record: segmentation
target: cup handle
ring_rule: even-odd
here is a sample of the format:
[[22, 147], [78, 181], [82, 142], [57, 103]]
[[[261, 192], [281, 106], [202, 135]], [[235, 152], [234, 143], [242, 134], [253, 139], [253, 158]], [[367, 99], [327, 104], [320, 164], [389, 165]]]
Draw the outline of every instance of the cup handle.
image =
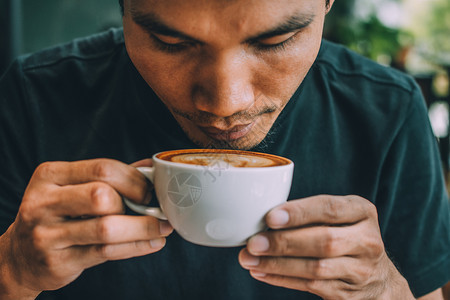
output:
[[[124, 197], [123, 199], [126, 205], [132, 210], [138, 213], [155, 217], [162, 220], [167, 220], [167, 218], [160, 208], [156, 207], [150, 207], [143, 205], [137, 204], [131, 201]], [[154, 183], [154, 167], [138, 167], [137, 169], [153, 183]]]

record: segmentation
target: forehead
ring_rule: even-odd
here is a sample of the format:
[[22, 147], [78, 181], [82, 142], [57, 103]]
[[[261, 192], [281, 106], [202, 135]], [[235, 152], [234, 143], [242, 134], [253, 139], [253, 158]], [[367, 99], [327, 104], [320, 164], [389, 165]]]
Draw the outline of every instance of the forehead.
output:
[[185, 32], [196, 32], [198, 36], [208, 35], [226, 32], [231, 32], [236, 35], [241, 35], [250, 34], [254, 32], [267, 30], [293, 16], [308, 18], [325, 10], [324, 1], [318, 0], [127, 0], [129, 3], [125, 10], [131, 12], [139, 14], [150, 14], [155, 15], [165, 23], [170, 25], [175, 28], [181, 29]]

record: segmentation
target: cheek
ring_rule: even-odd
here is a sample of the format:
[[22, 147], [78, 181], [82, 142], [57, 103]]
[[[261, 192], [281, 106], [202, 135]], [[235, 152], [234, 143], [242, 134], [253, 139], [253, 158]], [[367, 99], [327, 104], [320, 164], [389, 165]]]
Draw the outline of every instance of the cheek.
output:
[[268, 97], [286, 100], [290, 98], [301, 83], [309, 70], [314, 61], [315, 56], [305, 52], [305, 55], [294, 55], [285, 57], [281, 60], [279, 60], [275, 63], [269, 65], [265, 72], [258, 72], [256, 78], [255, 83], [259, 88], [260, 92]]
[[258, 72], [257, 80], [261, 83], [261, 91], [264, 95], [285, 99], [289, 99], [301, 83], [316, 59], [318, 52], [320, 48], [321, 40], [320, 38], [304, 38], [297, 42], [295, 46], [283, 53], [282, 58], [272, 58], [265, 61], [266, 68], [266, 72]]
[[137, 69], [146, 82], [158, 96], [167, 106], [185, 110], [190, 110], [191, 102], [186, 100], [189, 94], [191, 84], [190, 80], [191, 76], [188, 76], [189, 72], [186, 68], [174, 67], [173, 63], [167, 63], [163, 60], [159, 59], [152, 51], [139, 51], [139, 54], [135, 55], [130, 53], [130, 57]]
[[128, 54], [135, 67], [146, 82], [164, 103], [169, 106], [178, 106], [188, 104], [188, 101], [183, 101], [188, 93], [190, 84], [189, 79], [189, 69], [181, 62], [176, 62], [172, 59], [169, 61], [166, 56], [157, 51], [151, 49], [148, 37], [144, 34], [126, 32], [127, 27], [124, 26], [125, 36], [125, 41]]

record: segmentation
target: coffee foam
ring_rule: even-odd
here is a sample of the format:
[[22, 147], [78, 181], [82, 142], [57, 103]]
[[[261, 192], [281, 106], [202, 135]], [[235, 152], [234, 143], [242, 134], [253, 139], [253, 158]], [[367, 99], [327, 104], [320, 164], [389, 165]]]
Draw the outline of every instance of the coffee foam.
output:
[[258, 156], [238, 154], [210, 153], [192, 153], [190, 154], [182, 154], [171, 157], [170, 161], [175, 162], [189, 164], [208, 166], [229, 167], [243, 168], [248, 167], [265, 167], [274, 166], [278, 164], [271, 159], [262, 156]]
[[156, 158], [167, 161], [202, 166], [211, 166], [214, 168], [248, 168], [269, 167], [287, 165], [292, 163], [290, 160], [276, 155], [249, 151], [220, 149], [184, 149], [182, 150], [175, 150], [163, 152], [156, 155]]

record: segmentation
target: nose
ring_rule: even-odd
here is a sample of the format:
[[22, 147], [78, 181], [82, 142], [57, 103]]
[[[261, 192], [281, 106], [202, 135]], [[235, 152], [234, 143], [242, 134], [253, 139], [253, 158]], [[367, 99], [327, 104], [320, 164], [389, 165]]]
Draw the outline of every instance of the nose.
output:
[[227, 52], [205, 58], [199, 65], [195, 75], [196, 79], [193, 87], [192, 96], [196, 109], [207, 112], [219, 117], [228, 117], [240, 112], [248, 110], [253, 105], [255, 100], [252, 82], [251, 63], [245, 56], [237, 51], [227, 51]]

